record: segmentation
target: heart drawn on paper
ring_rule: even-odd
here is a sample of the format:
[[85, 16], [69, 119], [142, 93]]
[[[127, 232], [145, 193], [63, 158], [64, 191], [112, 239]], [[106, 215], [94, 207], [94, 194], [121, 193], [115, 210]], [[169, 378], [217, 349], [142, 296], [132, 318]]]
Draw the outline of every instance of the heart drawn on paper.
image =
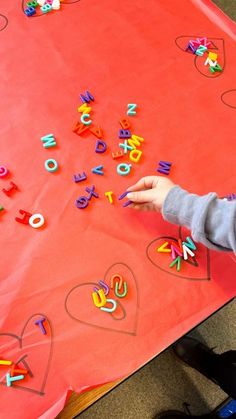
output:
[[[173, 237], [163, 235], [155, 239], [148, 245], [146, 250], [146, 254], [151, 263], [159, 269], [165, 272], [170, 275], [190, 280], [211, 280], [210, 269], [210, 253], [208, 248], [197, 242], [197, 248], [195, 258], [189, 258], [181, 263], [181, 268], [179, 272], [176, 269], [176, 267], [170, 268], [169, 266], [172, 260], [169, 253], [161, 253], [157, 252], [157, 248], [161, 246], [164, 242], [169, 241], [176, 242], [178, 245], [178, 239]], [[186, 235], [185, 234], [183, 238], [182, 229], [180, 226], [179, 231], [179, 237], [181, 241], [185, 239]]]
[[7, 17], [1, 14], [0, 15], [0, 31], [2, 31], [6, 28], [8, 24], [8, 20]]
[[[60, 2], [60, 9], [61, 11], [64, 6], [65, 5], [72, 4], [80, 2], [80, 0], [62, 0], [64, 1], [57, 0], [57, 2]], [[35, 7], [36, 13], [30, 17], [37, 17], [42, 16], [47, 14], [48, 13], [43, 13], [40, 8], [40, 6]], [[29, 0], [21, 0], [22, 2], [22, 10], [24, 13], [25, 15], [25, 12], [24, 12], [27, 8], [27, 3], [31, 1]], [[58, 11], [59, 10], [52, 10], [50, 13], [54, 12], [53, 13]], [[51, 4], [53, 0], [50, 0], [50, 5]], [[48, 2], [49, 4], [49, 1], [47, 1]]]
[[[97, 282], [82, 282], [71, 289], [65, 299], [65, 309], [67, 313], [72, 319], [88, 326], [94, 327], [111, 331], [123, 333], [132, 335], [136, 335], [139, 303], [139, 298], [138, 285], [133, 271], [124, 263], [116, 263], [109, 267], [102, 278], [96, 278]], [[128, 290], [127, 296], [123, 298], [119, 298], [114, 294], [114, 289], [110, 289], [108, 298], [116, 300], [117, 308], [114, 313], [108, 313], [95, 306], [92, 299], [92, 293], [95, 286], [99, 288], [98, 281], [102, 279], [110, 288], [111, 277], [116, 274], [121, 275], [127, 284]]]
[[[18, 368], [28, 370], [28, 374], [26, 374], [24, 379], [12, 383], [12, 388], [32, 392], [42, 396], [45, 394], [45, 389], [52, 357], [52, 329], [48, 318], [42, 314], [33, 314], [26, 322], [20, 335], [8, 332], [4, 333], [0, 333], [0, 353], [2, 359], [9, 360], [16, 364]], [[11, 367], [7, 367], [0, 365], [0, 383], [2, 386], [6, 386], [6, 374], [10, 371]], [[47, 334], [43, 334], [38, 325], [35, 325], [35, 321], [39, 320], [45, 317], [44, 326]]]
[[209, 66], [204, 64], [208, 55], [206, 53], [202, 56], [198, 56], [190, 52], [187, 52], [186, 50], [189, 40], [195, 40], [198, 38], [202, 38], [205, 36], [188, 35], [190, 36], [182, 35], [175, 39], [175, 43], [177, 47], [190, 56], [192, 56], [194, 60], [194, 65], [197, 71], [204, 76], [208, 78], [216, 78], [222, 75], [224, 71], [225, 65], [225, 44], [223, 38], [215, 38], [207, 37], [207, 41], [211, 42], [208, 51], [216, 52], [218, 56], [217, 60], [218, 64], [222, 67], [222, 71], [216, 71], [212, 74], [209, 70]]
[[226, 91], [222, 93], [221, 98], [221, 100], [225, 105], [234, 109], [236, 109], [236, 89], [232, 89], [227, 91]]

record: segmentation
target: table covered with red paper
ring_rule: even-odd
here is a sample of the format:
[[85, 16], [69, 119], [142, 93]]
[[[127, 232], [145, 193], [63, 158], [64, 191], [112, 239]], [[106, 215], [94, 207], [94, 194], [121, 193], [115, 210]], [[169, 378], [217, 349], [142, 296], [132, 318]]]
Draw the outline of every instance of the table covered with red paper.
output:
[[[28, 371], [25, 379], [6, 386], [6, 376], [10, 367], [0, 366], [0, 387], [1, 415], [10, 418], [55, 417], [63, 407], [70, 391], [80, 392], [128, 375], [137, 369], [234, 297], [236, 265], [233, 254], [209, 251], [202, 244], [197, 245], [196, 264], [183, 263], [180, 271], [169, 267], [169, 256], [155, 250], [166, 240], [186, 239], [190, 232], [165, 222], [159, 213], [140, 213], [123, 206], [117, 197], [142, 176], [157, 174], [158, 162], [162, 160], [172, 162], [170, 177], [175, 183], [192, 192], [202, 195], [214, 190], [221, 198], [235, 191], [235, 155], [236, 77], [235, 24], [208, 1], [144, 1], [87, 0], [62, 2], [60, 11], [28, 17], [24, 14], [25, 3], [2, 0], [0, 12], [1, 91], [0, 124], [0, 164], [9, 170], [8, 176], [0, 177], [1, 230], [0, 293], [0, 359], [10, 360]], [[108, 283], [113, 274], [123, 275], [128, 285], [128, 295], [119, 302], [120, 318], [103, 312], [93, 305], [91, 292], [100, 279]], [[129, 176], [121, 176], [116, 172], [119, 162], [130, 163], [126, 154], [120, 160], [112, 158], [112, 152], [120, 151], [118, 134], [122, 117], [130, 121], [132, 134], [143, 138], [142, 155], [138, 163], [133, 163]], [[80, 118], [77, 108], [81, 105], [80, 95], [88, 90], [93, 96], [90, 128], [101, 127], [107, 152], [95, 153], [97, 138], [90, 129], [78, 136], [72, 129]], [[188, 41], [205, 36], [212, 44], [212, 51], [217, 52], [222, 72], [211, 73], [201, 57], [185, 51]], [[20, 209], [33, 214], [42, 214], [45, 220], [43, 227], [36, 229], [16, 221]], [[77, 208], [76, 202], [93, 184], [99, 197], [92, 196], [86, 209]], [[57, 147], [44, 148], [40, 138], [50, 133], [55, 136]], [[43, 164], [49, 159], [55, 159], [58, 164], [57, 172], [48, 172]], [[127, 116], [127, 103], [137, 103], [137, 115]], [[87, 180], [74, 183], [74, 174], [87, 173]], [[104, 175], [92, 174], [91, 169], [103, 165]], [[46, 334], [34, 323], [43, 317]], [[18, 187], [8, 195], [2, 191], [9, 188], [12, 182]], [[106, 191], [113, 191], [113, 205], [105, 195]]]

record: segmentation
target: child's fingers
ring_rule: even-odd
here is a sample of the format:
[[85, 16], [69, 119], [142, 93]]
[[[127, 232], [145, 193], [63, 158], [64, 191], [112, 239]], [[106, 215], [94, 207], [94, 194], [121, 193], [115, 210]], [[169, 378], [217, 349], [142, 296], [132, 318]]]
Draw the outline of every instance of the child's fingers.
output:
[[147, 176], [142, 178], [137, 182], [137, 183], [128, 188], [127, 187], [127, 191], [136, 191], [144, 189], [151, 189], [153, 186], [154, 179], [155, 181], [157, 177], [155, 176]]
[[153, 210], [153, 208], [152, 204], [148, 204], [144, 203], [145, 204], [140, 203], [140, 204], [133, 203], [129, 205], [128, 208], [131, 208], [136, 210], [145, 211]]
[[127, 195], [127, 199], [131, 200], [134, 203], [147, 203], [152, 202], [152, 201], [154, 197], [154, 190], [152, 189], [150, 189], [145, 191], [141, 191], [129, 192]]

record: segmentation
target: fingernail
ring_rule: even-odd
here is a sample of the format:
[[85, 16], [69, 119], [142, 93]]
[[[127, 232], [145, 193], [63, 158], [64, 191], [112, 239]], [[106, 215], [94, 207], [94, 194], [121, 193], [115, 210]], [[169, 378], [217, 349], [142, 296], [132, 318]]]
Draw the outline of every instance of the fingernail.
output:
[[132, 200], [133, 194], [132, 192], [128, 192], [126, 196], [128, 199]]
[[131, 200], [126, 201], [122, 206], [125, 207], [126, 207], [133, 203]]
[[121, 200], [125, 198], [128, 193], [126, 190], [125, 192], [121, 194], [118, 198], [118, 200]]

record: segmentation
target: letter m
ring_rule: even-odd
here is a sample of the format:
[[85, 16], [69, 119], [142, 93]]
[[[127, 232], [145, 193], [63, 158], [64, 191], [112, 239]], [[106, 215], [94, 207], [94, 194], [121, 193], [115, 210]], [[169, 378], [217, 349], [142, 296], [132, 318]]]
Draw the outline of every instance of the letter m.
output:
[[94, 97], [92, 95], [89, 91], [86, 91], [85, 94], [80, 94], [80, 98], [83, 103], [90, 103], [90, 101], [94, 101]]

